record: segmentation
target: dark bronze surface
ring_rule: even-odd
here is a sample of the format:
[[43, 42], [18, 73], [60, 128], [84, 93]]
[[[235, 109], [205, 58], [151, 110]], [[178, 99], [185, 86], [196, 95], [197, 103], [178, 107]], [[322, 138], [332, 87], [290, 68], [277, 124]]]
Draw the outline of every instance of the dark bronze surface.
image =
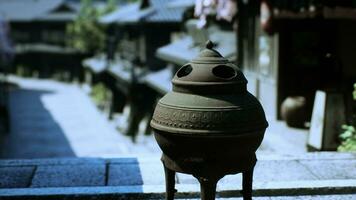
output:
[[220, 53], [213, 49], [213, 43], [208, 41], [205, 48], [198, 57], [179, 69], [172, 80], [173, 86], [173, 91], [165, 95], [158, 103], [151, 121], [151, 125], [154, 130], [156, 139], [163, 152], [162, 159], [166, 173], [167, 199], [174, 199], [174, 180], [172, 184], [172, 174], [178, 172], [191, 174], [198, 179], [201, 185], [201, 199], [206, 200], [214, 200], [217, 181], [227, 174], [243, 173], [244, 180], [243, 186], [244, 190], [243, 195], [245, 199], [251, 199], [252, 187], [252, 175], [256, 160], [255, 152], [262, 142], [265, 130], [268, 126], [263, 109], [257, 99], [246, 90], [247, 81], [242, 72], [236, 66], [220, 55]]

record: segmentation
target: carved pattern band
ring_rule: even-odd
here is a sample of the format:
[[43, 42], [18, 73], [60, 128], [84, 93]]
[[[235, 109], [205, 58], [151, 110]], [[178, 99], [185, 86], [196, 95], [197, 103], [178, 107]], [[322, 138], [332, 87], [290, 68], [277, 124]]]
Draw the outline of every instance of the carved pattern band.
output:
[[[156, 123], [165, 126], [178, 128], [191, 129], [198, 129], [221, 130], [234, 129], [239, 128], [243, 129], [249, 126], [253, 125], [253, 128], [259, 128], [255, 126], [257, 125], [266, 126], [266, 123], [264, 119], [264, 113], [258, 109], [250, 110], [240, 110], [242, 109], [234, 110], [208, 110], [202, 111], [168, 107], [160, 104], [157, 104], [152, 120]], [[252, 112], [254, 113], [253, 118], [250, 113]]]

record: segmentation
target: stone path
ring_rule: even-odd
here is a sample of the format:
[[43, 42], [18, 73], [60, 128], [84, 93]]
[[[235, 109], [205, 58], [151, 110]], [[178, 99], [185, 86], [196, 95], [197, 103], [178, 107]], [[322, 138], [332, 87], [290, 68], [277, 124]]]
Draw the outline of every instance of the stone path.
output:
[[[100, 113], [88, 96], [79, 86], [71, 84], [67, 84], [49, 80], [45, 80], [27, 79], [15, 77], [10, 77], [10, 81], [18, 85], [18, 88], [13, 89], [10, 94], [11, 132], [3, 138], [4, 142], [2, 146], [2, 158], [42, 158], [65, 157], [81, 157], [86, 156], [99, 157], [112, 157], [125, 156], [136, 154], [158, 153], [159, 150], [152, 137], [141, 141], [137, 144], [134, 144], [131, 139], [120, 134], [108, 121], [104, 115]], [[148, 143], [151, 145], [142, 145], [142, 143]]]
[[[158, 157], [133, 157], [131, 158], [101, 159], [93, 158], [53, 159], [11, 160], [0, 160], [0, 199], [7, 197], [15, 197], [27, 199], [44, 199], [55, 196], [59, 198], [74, 199], [81, 197], [85, 199], [106, 199], [103, 197], [133, 199], [161, 199], [165, 192], [163, 167]], [[328, 199], [323, 196], [318, 198], [314, 195], [326, 195], [331, 198], [334, 194], [340, 199], [348, 199], [351, 196], [356, 197], [356, 154], [332, 153], [312, 153], [301, 156], [283, 156], [259, 155], [259, 160], [254, 171], [254, 195], [260, 199], [295, 199], [287, 196], [314, 196], [310, 199]], [[177, 198], [198, 198], [200, 191], [199, 184], [193, 176], [177, 173], [176, 180]], [[217, 196], [226, 198], [233, 197], [240, 197], [241, 183], [241, 174], [227, 176], [220, 180], [217, 187], [218, 192]], [[345, 195], [339, 198], [339, 194]]]
[[258, 150], [258, 152], [289, 155], [302, 154], [307, 153], [307, 148], [306, 146], [308, 134], [308, 130], [304, 129], [294, 128], [288, 127], [284, 121], [280, 121], [272, 120], [272, 117], [266, 116], [269, 123], [269, 127], [267, 129], [264, 137], [263, 142]]
[[[1, 158], [43, 158], [66, 157], [81, 157], [85, 156], [98, 157], [111, 157], [132, 156], [152, 154], [160, 154], [160, 151], [152, 136], [139, 136], [134, 144], [130, 138], [121, 134], [117, 131], [113, 122], [109, 122], [106, 116], [99, 111], [82, 88], [74, 84], [68, 84], [50, 80], [27, 79], [12, 76], [8, 79], [19, 87], [12, 90], [10, 94], [11, 133], [5, 136], [1, 150], [2, 150]], [[307, 136], [307, 130], [293, 129], [289, 128], [282, 122], [269, 120], [270, 125], [266, 132], [264, 140], [258, 152], [288, 154], [292, 154], [306, 153], [305, 143]]]
[[[163, 168], [159, 160], [159, 150], [152, 137], [141, 138], [136, 145], [130, 139], [121, 135], [92, 102], [86, 93], [77, 85], [61, 83], [55, 81], [28, 79], [10, 77], [11, 82], [16, 83], [19, 87], [12, 90], [10, 95], [11, 132], [3, 138], [1, 158], [15, 158], [21, 160], [10, 160], [0, 159], [0, 199], [46, 199], [50, 197], [54, 199], [115, 199], [119, 198], [128, 199], [162, 199], [165, 191], [164, 186]], [[356, 187], [356, 154], [330, 153], [313, 153], [305, 154], [304, 146], [306, 138], [305, 130], [289, 129], [281, 122], [270, 122], [270, 127], [266, 133], [265, 139], [257, 155], [259, 159], [254, 173], [254, 193], [257, 200], [322, 199], [355, 199]], [[217, 188], [220, 199], [240, 200], [241, 175], [231, 175], [220, 180]], [[182, 174], [177, 174], [176, 179], [179, 199], [198, 198], [200, 189], [196, 180], [190, 176]], [[32, 159], [34, 158], [58, 158], [56, 159]], [[84, 157], [102, 157], [100, 158], [82, 158]]]

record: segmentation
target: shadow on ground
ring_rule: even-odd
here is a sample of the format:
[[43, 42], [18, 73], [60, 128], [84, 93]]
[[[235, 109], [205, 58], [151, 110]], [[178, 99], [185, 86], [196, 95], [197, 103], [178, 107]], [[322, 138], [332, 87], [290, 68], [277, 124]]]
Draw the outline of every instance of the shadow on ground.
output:
[[63, 131], [49, 112], [41, 100], [43, 96], [51, 94], [51, 91], [22, 89], [14, 89], [10, 91], [9, 102], [10, 124], [10, 133], [2, 136], [2, 143], [0, 151], [0, 157], [10, 159], [23, 159], [42, 158], [65, 157], [76, 157]]

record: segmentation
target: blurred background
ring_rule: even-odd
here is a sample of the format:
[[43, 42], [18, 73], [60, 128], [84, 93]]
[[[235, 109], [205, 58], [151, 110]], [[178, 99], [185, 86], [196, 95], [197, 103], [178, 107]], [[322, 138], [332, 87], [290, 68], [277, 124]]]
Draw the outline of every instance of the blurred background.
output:
[[171, 90], [171, 79], [179, 68], [197, 56], [207, 40], [214, 41], [215, 49], [241, 69], [248, 80], [248, 90], [260, 100], [265, 110], [270, 125], [258, 153], [273, 154], [301, 154], [313, 151], [356, 151], [354, 84], [356, 80], [356, 0], [350, 0], [140, 0], [0, 0], [0, 73], [1, 77], [0, 94], [0, 157], [8, 159], [82, 157], [117, 157], [139, 155], [157, 155], [161, 153], [153, 137], [149, 123], [157, 100]]

